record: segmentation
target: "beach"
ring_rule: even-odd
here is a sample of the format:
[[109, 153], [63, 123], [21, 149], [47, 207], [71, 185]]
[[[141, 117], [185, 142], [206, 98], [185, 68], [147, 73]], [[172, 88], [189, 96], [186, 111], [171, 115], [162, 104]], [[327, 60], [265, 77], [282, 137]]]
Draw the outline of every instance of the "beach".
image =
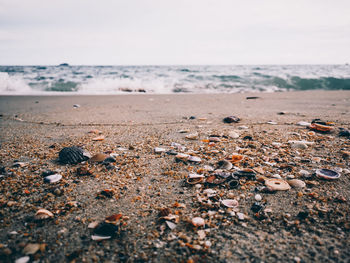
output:
[[[148, 94], [85, 96], [0, 96], [0, 166], [1, 170], [0, 223], [0, 261], [11, 262], [21, 258], [43, 262], [290, 262], [348, 262], [350, 258], [349, 241], [350, 222], [349, 205], [350, 196], [349, 137], [339, 136], [340, 128], [350, 129], [350, 91], [318, 91], [218, 94]], [[58, 161], [60, 150], [72, 146], [79, 146], [93, 155], [104, 154], [113, 158], [110, 162], [89, 161], [77, 164], [63, 164]], [[223, 172], [229, 175], [247, 168], [254, 178], [239, 178], [237, 186], [231, 187], [228, 180], [218, 183], [209, 182], [222, 159], [233, 165]], [[303, 182], [284, 190], [271, 191], [265, 187], [268, 180], [273, 178], [286, 182], [297, 179]], [[102, 236], [96, 230], [103, 223], [117, 227], [110, 239], [93, 240], [92, 236]], [[317, 118], [331, 127], [329, 132], [313, 131], [298, 122], [310, 123]], [[338, 173], [341, 177], [332, 180], [322, 179], [315, 175], [317, 169], [329, 169]], [[52, 183], [45, 181], [43, 174], [47, 169], [63, 176], [60, 180]], [[44, 219], [36, 216], [39, 208], [52, 212]], [[188, 177], [191, 173], [199, 175], [198, 183], [192, 184]], [[237, 122], [225, 123], [223, 119], [229, 116], [239, 117]], [[90, 173], [80, 174], [81, 167], [85, 167]], [[188, 156], [198, 157], [191, 161]]]

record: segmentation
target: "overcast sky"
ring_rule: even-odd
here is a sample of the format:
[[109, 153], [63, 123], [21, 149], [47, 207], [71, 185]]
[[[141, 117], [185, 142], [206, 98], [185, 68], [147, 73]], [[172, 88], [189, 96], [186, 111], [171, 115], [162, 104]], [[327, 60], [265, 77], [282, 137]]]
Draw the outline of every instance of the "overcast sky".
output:
[[350, 0], [164, 0], [0, 0], [0, 64], [31, 64], [57, 64], [65, 62], [72, 64], [105, 65], [166, 64], [342, 64], [350, 61]]

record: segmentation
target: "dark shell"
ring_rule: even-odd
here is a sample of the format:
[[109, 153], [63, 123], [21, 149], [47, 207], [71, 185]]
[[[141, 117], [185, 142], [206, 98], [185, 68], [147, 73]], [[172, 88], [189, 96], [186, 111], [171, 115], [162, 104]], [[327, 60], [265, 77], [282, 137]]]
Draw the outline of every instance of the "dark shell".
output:
[[235, 116], [229, 116], [225, 118], [224, 117], [223, 122], [228, 123], [238, 123], [240, 120], [241, 119]]
[[74, 146], [70, 147], [66, 147], [62, 149], [59, 153], [59, 162], [65, 164], [77, 164], [87, 160], [90, 158], [89, 153], [78, 147]]
[[244, 178], [252, 180], [255, 180], [256, 179], [256, 175], [255, 172], [250, 169], [248, 169], [244, 170], [236, 171], [234, 174], [234, 176], [236, 176], [240, 178]]
[[94, 234], [96, 234], [102, 236], [109, 236], [113, 237], [117, 234], [119, 227], [116, 225], [108, 223], [102, 222], [104, 223], [99, 224], [94, 230]]

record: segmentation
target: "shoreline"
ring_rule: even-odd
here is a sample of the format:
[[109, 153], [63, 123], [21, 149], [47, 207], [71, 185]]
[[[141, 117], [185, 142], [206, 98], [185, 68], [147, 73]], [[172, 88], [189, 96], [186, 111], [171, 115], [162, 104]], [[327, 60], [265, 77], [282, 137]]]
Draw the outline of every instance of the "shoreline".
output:
[[[0, 166], [1, 170], [0, 209], [0, 261], [9, 262], [28, 256], [31, 261], [54, 262], [72, 261], [135, 262], [233, 262], [249, 261], [280, 262], [309, 262], [313, 261], [344, 262], [350, 260], [349, 221], [350, 180], [349, 159], [343, 152], [350, 152], [349, 138], [339, 136], [340, 128], [350, 129], [350, 91], [307, 91], [302, 92], [222, 94], [150, 94], [103, 96], [0, 96]], [[188, 184], [187, 176], [191, 173], [201, 173], [207, 179], [214, 174], [206, 166], [216, 167], [219, 160], [232, 160], [233, 167], [226, 171], [232, 173], [247, 168], [253, 169], [257, 179], [240, 178], [238, 188], [231, 188], [227, 182], [217, 185], [201, 182], [197, 185]], [[90, 162], [74, 165], [58, 163], [58, 153], [62, 148], [74, 145], [82, 147], [93, 155], [100, 153], [112, 153], [115, 159], [109, 165]], [[97, 230], [89, 227], [90, 223], [101, 224], [112, 215], [117, 219], [118, 231], [110, 240], [98, 241], [91, 239]], [[273, 178], [277, 174], [286, 182], [297, 178], [305, 183], [304, 187], [272, 192], [264, 192], [265, 180]], [[300, 121], [310, 122], [317, 118], [334, 123], [334, 131], [330, 133], [312, 133], [307, 127], [296, 125]], [[336, 170], [342, 175], [339, 179], [326, 181], [314, 176], [315, 170], [324, 168]], [[175, 156], [165, 152], [155, 153], [156, 148], [176, 151], [200, 158], [201, 162], [178, 161]], [[49, 169], [62, 175], [62, 179], [55, 183], [46, 183], [42, 174]], [[47, 220], [36, 220], [35, 215], [41, 207], [53, 213]], [[242, 119], [237, 123], [224, 123], [223, 118], [233, 115]], [[86, 167], [92, 171], [89, 175], [78, 175], [78, 167]], [[236, 200], [238, 206], [226, 207], [222, 200]], [[205, 225], [194, 226], [192, 220], [197, 217], [203, 218]], [[256, 213], [251, 209], [257, 201], [262, 209]], [[233, 162], [233, 155], [244, 156], [241, 162]], [[305, 141], [295, 147], [288, 141]], [[193, 140], [185, 139], [189, 134], [197, 134]], [[102, 134], [103, 140], [93, 140]], [[260, 98], [247, 100], [250, 95]], [[173, 143], [182, 144], [182, 148]]]

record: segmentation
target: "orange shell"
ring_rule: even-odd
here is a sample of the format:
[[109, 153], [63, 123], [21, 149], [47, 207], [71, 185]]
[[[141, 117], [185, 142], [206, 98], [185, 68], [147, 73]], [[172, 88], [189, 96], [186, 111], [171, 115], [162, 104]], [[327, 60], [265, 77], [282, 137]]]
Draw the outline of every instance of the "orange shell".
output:
[[328, 132], [334, 129], [332, 128], [334, 127], [319, 124], [315, 123], [314, 123], [310, 125], [310, 129], [323, 132]]

